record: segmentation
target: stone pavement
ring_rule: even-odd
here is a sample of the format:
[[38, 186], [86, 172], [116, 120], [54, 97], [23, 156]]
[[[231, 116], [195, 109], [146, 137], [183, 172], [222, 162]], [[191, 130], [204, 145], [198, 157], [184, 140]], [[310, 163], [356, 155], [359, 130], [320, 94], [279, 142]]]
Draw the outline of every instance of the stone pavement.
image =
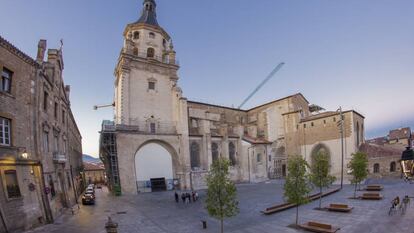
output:
[[[70, 213], [66, 213], [53, 224], [47, 225], [29, 232], [34, 233], [46, 232], [55, 233], [104, 233], [104, 223], [109, 215], [118, 224], [120, 233], [214, 233], [219, 232], [219, 222], [209, 217], [203, 207], [204, 192], [200, 192], [200, 201], [191, 204], [175, 203], [173, 192], [165, 192], [117, 197], [109, 196], [106, 191], [97, 190], [97, 202], [95, 206], [83, 206], [73, 217]], [[405, 183], [401, 180], [380, 180], [367, 182], [374, 183], [380, 183], [384, 185], [384, 189], [381, 193], [385, 198], [380, 201], [370, 201], [349, 199], [353, 194], [353, 186], [346, 185], [343, 190], [323, 199], [323, 203], [345, 203], [355, 207], [351, 213], [336, 213], [314, 210], [318, 205], [318, 200], [300, 207], [300, 222], [315, 220], [341, 227], [340, 232], [389, 233], [413, 233], [414, 205], [410, 206], [404, 216], [399, 213], [388, 217], [388, 211], [392, 199], [397, 195], [401, 197], [405, 195], [414, 196], [414, 184]], [[234, 233], [281, 232], [303, 232], [286, 226], [295, 221], [295, 208], [268, 216], [262, 215], [259, 211], [274, 204], [283, 202], [283, 184], [280, 180], [267, 183], [238, 185], [238, 194], [240, 205], [240, 214], [236, 217], [225, 220], [225, 232]], [[201, 220], [207, 220], [208, 229], [202, 230]]]

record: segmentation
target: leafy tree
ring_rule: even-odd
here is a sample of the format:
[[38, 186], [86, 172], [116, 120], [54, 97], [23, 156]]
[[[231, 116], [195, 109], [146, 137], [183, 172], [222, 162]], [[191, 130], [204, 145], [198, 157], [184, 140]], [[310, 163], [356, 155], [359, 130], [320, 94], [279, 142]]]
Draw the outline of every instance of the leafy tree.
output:
[[221, 221], [221, 233], [223, 233], [224, 228], [223, 224], [224, 218], [236, 216], [239, 212], [237, 197], [237, 190], [235, 185], [229, 178], [229, 169], [230, 161], [224, 158], [220, 158], [213, 162], [212, 166], [206, 179], [208, 188], [207, 187], [207, 191], [206, 208], [210, 216], [211, 216]]
[[356, 152], [358, 153], [352, 154], [352, 158], [348, 165], [351, 171], [351, 175], [354, 177], [351, 179], [351, 183], [355, 185], [354, 195], [354, 199], [356, 196], [357, 186], [367, 177], [368, 173], [367, 169], [368, 163], [367, 155], [365, 153], [361, 152]]
[[300, 156], [292, 156], [288, 161], [288, 172], [285, 183], [284, 188], [285, 191], [284, 194], [290, 204], [291, 203], [296, 204], [296, 226], [298, 223], [299, 209], [299, 205], [304, 204], [308, 202], [308, 195], [312, 189], [309, 186], [307, 178], [306, 170], [308, 166], [307, 162]]
[[[319, 151], [314, 157], [312, 161], [311, 168], [310, 180], [313, 184], [314, 186], [319, 188], [321, 194], [322, 194], [322, 190], [324, 187], [328, 187], [334, 182], [336, 178], [335, 177], [330, 175], [329, 172], [330, 168], [329, 161], [329, 157], [327, 153], [322, 151]], [[322, 199], [322, 195], [320, 195], [319, 202], [319, 208], [321, 208]]]

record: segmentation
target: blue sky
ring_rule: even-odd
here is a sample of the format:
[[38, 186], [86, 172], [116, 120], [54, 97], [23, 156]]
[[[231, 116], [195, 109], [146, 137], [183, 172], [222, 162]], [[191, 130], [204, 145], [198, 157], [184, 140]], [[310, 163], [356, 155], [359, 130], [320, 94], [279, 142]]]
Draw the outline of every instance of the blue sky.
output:
[[[346, 109], [355, 109], [366, 116], [366, 133], [368, 137], [385, 135], [389, 129], [404, 126], [414, 127], [413, 81], [414, 76], [414, 0], [350, 0], [344, 1], [312, 0], [223, 0], [157, 0], [158, 21], [171, 36], [181, 65], [179, 83], [188, 99], [236, 107], [280, 61], [287, 63], [245, 107], [251, 107], [298, 92], [302, 92], [309, 101], [330, 110], [335, 110], [341, 105]], [[93, 111], [92, 105], [111, 103], [113, 99], [113, 72], [123, 40], [122, 35], [125, 25], [139, 19], [142, 0], [68, 0], [64, 1], [48, 0], [3, 0], [0, 21], [1, 35], [32, 57], [36, 55], [38, 39], [47, 39], [49, 48], [58, 48], [60, 38], [64, 39], [65, 83], [71, 85], [71, 97], [72, 109], [83, 137], [83, 149], [85, 153], [98, 156], [98, 133], [102, 119], [112, 119], [112, 109]]]

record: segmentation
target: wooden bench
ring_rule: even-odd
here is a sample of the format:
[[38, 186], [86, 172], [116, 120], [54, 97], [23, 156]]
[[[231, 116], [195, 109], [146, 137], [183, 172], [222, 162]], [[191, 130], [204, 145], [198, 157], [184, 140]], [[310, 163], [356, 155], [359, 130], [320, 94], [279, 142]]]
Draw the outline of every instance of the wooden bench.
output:
[[359, 198], [363, 199], [370, 200], [381, 200], [383, 198], [380, 194], [375, 192], [376, 193], [370, 192], [372, 193], [363, 193], [363, 195]]
[[349, 205], [343, 204], [331, 204], [327, 207], [325, 208], [329, 210], [329, 211], [344, 212], [349, 212], [354, 208], [352, 207], [347, 206]]
[[367, 191], [380, 191], [384, 188], [380, 185], [367, 185], [366, 188]]
[[326, 233], [333, 233], [337, 232], [340, 228], [336, 227], [331, 226], [333, 225], [316, 222], [311, 221], [304, 224], [300, 224], [299, 227], [306, 230], [313, 232]]

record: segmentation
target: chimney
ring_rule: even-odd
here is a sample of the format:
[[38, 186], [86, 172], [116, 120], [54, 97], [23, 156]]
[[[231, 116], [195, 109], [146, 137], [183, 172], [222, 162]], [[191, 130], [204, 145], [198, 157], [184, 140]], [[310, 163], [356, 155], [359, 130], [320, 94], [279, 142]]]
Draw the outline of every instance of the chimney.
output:
[[39, 40], [38, 44], [38, 48], [36, 60], [39, 62], [43, 62], [44, 60], [44, 58], [46, 50], [47, 45], [47, 41], [43, 39], [42, 39], [40, 40]]

